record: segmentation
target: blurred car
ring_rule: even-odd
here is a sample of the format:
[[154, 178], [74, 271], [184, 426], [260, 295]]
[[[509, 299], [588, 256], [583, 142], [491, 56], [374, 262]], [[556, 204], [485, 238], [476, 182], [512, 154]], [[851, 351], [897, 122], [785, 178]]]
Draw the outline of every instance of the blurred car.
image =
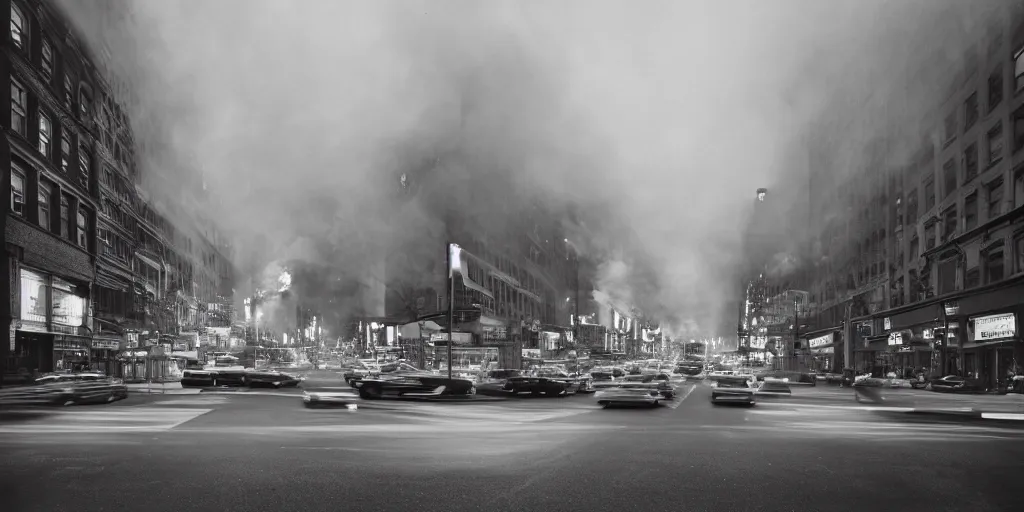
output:
[[222, 386], [247, 387], [269, 387], [276, 388], [297, 386], [303, 379], [297, 376], [284, 372], [269, 370], [217, 369], [211, 370], [184, 370], [180, 383], [184, 387], [217, 387]]
[[303, 402], [306, 407], [322, 407], [335, 405], [340, 406], [347, 406], [353, 404], [358, 397], [358, 395], [352, 392], [305, 392], [303, 395]]
[[5, 388], [0, 391], [0, 405], [11, 406], [54, 405], [78, 405], [107, 403], [126, 398], [128, 394], [127, 387], [121, 379], [112, 378], [100, 373], [64, 373], [45, 375], [34, 380], [32, 384]]
[[665, 400], [671, 400], [675, 398], [676, 386], [672, 384], [670, 376], [666, 373], [647, 373], [649, 374], [633, 375], [626, 376], [616, 387], [622, 388], [643, 389], [652, 389], [657, 391]]
[[514, 377], [518, 377], [523, 374], [522, 370], [514, 369], [494, 369], [481, 372], [476, 381], [477, 393], [489, 395], [503, 395], [511, 393], [505, 389], [507, 380]]
[[977, 379], [969, 378], [953, 375], [949, 375], [933, 379], [930, 382], [931, 390], [937, 392], [968, 393], [980, 393], [985, 391], [985, 386]]
[[465, 396], [476, 394], [476, 389], [473, 381], [467, 379], [451, 378], [426, 372], [412, 373], [404, 373], [361, 378], [350, 381], [351, 385], [358, 390], [359, 396], [364, 399], [376, 399], [388, 397], [410, 397]]
[[755, 396], [757, 391], [756, 385], [756, 381], [746, 376], [733, 376], [729, 377], [723, 376], [716, 379], [713, 384], [711, 399], [712, 404], [717, 405], [723, 403], [738, 403], [753, 406], [756, 402]]
[[354, 379], [367, 377], [375, 374], [380, 370], [375, 366], [363, 361], [358, 361], [345, 365], [342, 374], [345, 382], [349, 382]]
[[243, 385], [251, 387], [271, 387], [275, 389], [285, 387], [295, 387], [302, 382], [302, 378], [288, 373], [277, 371], [247, 371], [243, 377]]
[[628, 387], [617, 387], [597, 391], [595, 395], [598, 404], [606, 408], [613, 406], [648, 406], [657, 407], [664, 398], [656, 389]]
[[576, 393], [577, 383], [566, 374], [556, 369], [548, 368], [540, 368], [522, 375], [508, 378], [503, 389], [513, 394], [528, 393], [537, 396], [564, 396]]

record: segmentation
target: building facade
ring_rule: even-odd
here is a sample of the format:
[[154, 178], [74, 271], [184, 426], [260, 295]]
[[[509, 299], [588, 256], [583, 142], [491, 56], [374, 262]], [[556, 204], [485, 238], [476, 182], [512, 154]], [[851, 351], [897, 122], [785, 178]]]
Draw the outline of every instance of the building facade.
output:
[[12, 115], [4, 120], [5, 136], [0, 152], [6, 168], [3, 185], [10, 198], [4, 229], [10, 303], [9, 342], [3, 343], [4, 375], [17, 375], [86, 368], [118, 374], [118, 356], [122, 351], [165, 342], [168, 350], [187, 348], [176, 338], [183, 330], [198, 331], [208, 325], [228, 325], [230, 312], [229, 301], [233, 272], [224, 242], [187, 219], [153, 203], [140, 185], [143, 173], [157, 171], [140, 168], [134, 155], [137, 148], [124, 105], [117, 104], [111, 93], [110, 77], [63, 15], [47, 1], [15, 0], [3, 2], [11, 32], [4, 40], [0, 72], [10, 85], [6, 99]]
[[950, 73], [950, 93], [928, 116], [921, 144], [908, 164], [896, 167], [885, 163], [893, 152], [882, 139], [866, 147], [868, 168], [847, 183], [835, 183], [824, 156], [812, 164], [812, 232], [815, 236], [811, 314], [821, 329], [804, 337], [822, 344], [822, 337], [840, 338], [847, 321], [853, 359], [840, 365], [877, 374], [906, 373], [923, 368], [933, 374], [957, 373], [972, 378], [978, 387], [995, 389], [1024, 362], [1019, 324], [1024, 305], [1024, 19], [1019, 8], [1013, 16], [1003, 18], [965, 51], [964, 66]]

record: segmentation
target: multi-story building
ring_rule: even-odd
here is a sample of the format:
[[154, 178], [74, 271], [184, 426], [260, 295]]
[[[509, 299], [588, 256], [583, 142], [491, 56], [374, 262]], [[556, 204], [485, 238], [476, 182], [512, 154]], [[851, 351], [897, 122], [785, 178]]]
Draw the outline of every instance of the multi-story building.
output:
[[[5, 173], [4, 187], [11, 196], [5, 231], [11, 277], [14, 345], [4, 343], [6, 371], [51, 371], [83, 364], [114, 373], [117, 350], [138, 346], [140, 338], [159, 341], [158, 333], [172, 336], [165, 339], [172, 349], [182, 329], [198, 330], [207, 325], [227, 325], [234, 273], [225, 244], [200, 220], [182, 214], [182, 203], [159, 204], [141, 187], [143, 174], [154, 171], [141, 168], [134, 155], [137, 144], [128, 121], [127, 106], [117, 103], [110, 80], [116, 80], [57, 9], [48, 2], [37, 0], [5, 1], [11, 29], [4, 43], [2, 76], [10, 82], [10, 115], [3, 150], [11, 171]], [[177, 197], [191, 198], [191, 191], [183, 190]], [[209, 315], [212, 303], [218, 314]]]
[[866, 147], [866, 171], [837, 184], [823, 154], [812, 165], [812, 233], [816, 233], [813, 297], [815, 319], [826, 335], [839, 335], [844, 321], [849, 318], [853, 358], [843, 366], [885, 373], [923, 367], [937, 374], [957, 372], [977, 379], [982, 386], [994, 388], [1007, 373], [1024, 362], [1024, 346], [1017, 326], [1024, 309], [1024, 17], [1018, 8], [1013, 16], [1003, 17], [966, 49], [962, 69], [951, 70], [949, 95], [924, 119], [927, 130], [908, 165], [887, 165], [894, 152], [881, 140]]

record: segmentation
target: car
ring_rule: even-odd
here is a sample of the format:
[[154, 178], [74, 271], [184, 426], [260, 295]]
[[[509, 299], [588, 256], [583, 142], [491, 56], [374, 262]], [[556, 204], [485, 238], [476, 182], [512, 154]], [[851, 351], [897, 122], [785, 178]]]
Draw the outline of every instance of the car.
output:
[[388, 397], [424, 398], [444, 396], [468, 396], [476, 393], [476, 389], [472, 380], [459, 378], [451, 378], [427, 372], [396, 372], [396, 374], [353, 379], [350, 383], [357, 390], [360, 397], [364, 399], [378, 399]]
[[726, 403], [737, 403], [752, 406], [756, 404], [756, 381], [750, 378], [737, 376], [731, 377], [721, 376], [713, 382], [711, 398], [711, 403], [715, 405]]
[[595, 395], [598, 404], [605, 408], [613, 406], [646, 406], [655, 407], [659, 405], [664, 399], [659, 391], [645, 387], [616, 387], [598, 391]]
[[524, 375], [508, 378], [503, 389], [513, 394], [528, 393], [537, 396], [564, 396], [575, 393], [578, 385], [571, 377], [557, 369], [549, 368], [539, 368]]
[[303, 402], [305, 406], [310, 408], [315, 407], [322, 407], [335, 405], [340, 406], [355, 406], [354, 402], [359, 398], [357, 394], [350, 392], [317, 392], [305, 392], [303, 395]]
[[248, 387], [270, 387], [274, 388], [289, 387], [294, 387], [302, 382], [303, 378], [287, 373], [278, 371], [268, 370], [218, 369], [211, 370], [185, 370], [180, 381], [182, 387], [217, 387], [221, 386]]
[[509, 378], [518, 377], [523, 374], [523, 370], [513, 369], [491, 369], [480, 373], [477, 377], [476, 381], [477, 393], [484, 395], [506, 395], [512, 393], [506, 390], [506, 382]]
[[9, 406], [54, 405], [78, 405], [107, 403], [126, 398], [128, 394], [127, 387], [121, 379], [112, 378], [100, 373], [83, 372], [81, 373], [54, 373], [37, 378], [30, 385], [5, 388], [0, 395], [0, 405]]
[[670, 376], [666, 373], [648, 373], [639, 375], [631, 375], [624, 377], [617, 387], [621, 387], [651, 389], [657, 390], [664, 400], [671, 400], [675, 398], [676, 386], [672, 384]]
[[243, 377], [243, 385], [250, 387], [270, 387], [274, 388], [291, 387], [295, 387], [302, 382], [302, 378], [288, 373], [277, 371], [247, 371]]

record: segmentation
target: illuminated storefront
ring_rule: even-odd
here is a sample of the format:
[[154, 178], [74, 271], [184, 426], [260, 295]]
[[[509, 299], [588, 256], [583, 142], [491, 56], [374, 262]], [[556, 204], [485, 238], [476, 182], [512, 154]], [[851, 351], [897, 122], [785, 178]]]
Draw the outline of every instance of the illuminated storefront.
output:
[[89, 370], [90, 348], [91, 341], [86, 324], [88, 299], [86, 298], [87, 288], [49, 274], [22, 266], [18, 272], [18, 309], [14, 326], [15, 334], [9, 362], [15, 372], [24, 374], [45, 373], [55, 371]]

